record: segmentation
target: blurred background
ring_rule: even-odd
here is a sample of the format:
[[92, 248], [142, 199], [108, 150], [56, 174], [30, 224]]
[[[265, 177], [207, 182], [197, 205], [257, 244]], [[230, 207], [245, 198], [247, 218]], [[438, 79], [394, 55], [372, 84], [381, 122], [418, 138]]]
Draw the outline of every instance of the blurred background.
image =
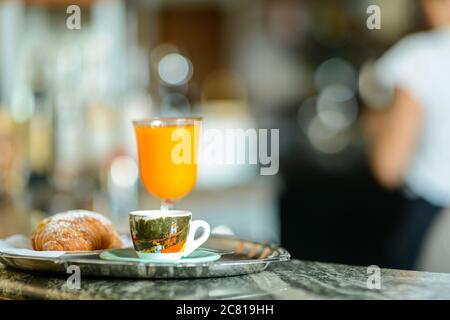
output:
[[[397, 223], [400, 199], [398, 192], [387, 192], [376, 183], [368, 167], [367, 144], [362, 133], [361, 116], [367, 105], [384, 106], [390, 94], [380, 95], [366, 72], [377, 58], [404, 35], [425, 28], [418, 1], [298, 0], [175, 0], [153, 1], [89, 0], [77, 1], [55, 0], [2, 0], [0, 4], [0, 238], [19, 233], [28, 234], [43, 217], [69, 209], [85, 208], [109, 215], [121, 232], [127, 232], [127, 211], [139, 208], [157, 208], [159, 203], [140, 186], [132, 119], [161, 115], [194, 114], [204, 116], [204, 128], [280, 128], [280, 173], [275, 176], [260, 176], [256, 165], [201, 166], [197, 188], [176, 206], [192, 211], [196, 217], [208, 220], [216, 232], [233, 233], [242, 238], [281, 244], [296, 258], [352, 264], [389, 266], [386, 254], [391, 234]], [[450, 271], [444, 255], [432, 253], [443, 248], [436, 244], [427, 246], [422, 270]], [[366, 26], [367, 6], [377, 3], [382, 9], [382, 30], [369, 30]], [[81, 8], [81, 30], [70, 30], [66, 27], [67, 5], [78, 4]]]

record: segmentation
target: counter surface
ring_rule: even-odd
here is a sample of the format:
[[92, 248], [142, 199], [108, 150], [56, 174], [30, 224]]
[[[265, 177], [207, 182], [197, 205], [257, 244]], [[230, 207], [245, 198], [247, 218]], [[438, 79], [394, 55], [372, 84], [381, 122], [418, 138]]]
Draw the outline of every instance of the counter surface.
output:
[[0, 297], [8, 299], [173, 299], [450, 299], [450, 274], [381, 269], [381, 289], [368, 289], [367, 282], [374, 273], [368, 273], [368, 268], [355, 266], [292, 260], [293, 261], [272, 264], [266, 271], [250, 275], [220, 278], [181, 280], [150, 280], [81, 278], [81, 289], [71, 289], [67, 284], [68, 277], [26, 272], [9, 269], [0, 264]]

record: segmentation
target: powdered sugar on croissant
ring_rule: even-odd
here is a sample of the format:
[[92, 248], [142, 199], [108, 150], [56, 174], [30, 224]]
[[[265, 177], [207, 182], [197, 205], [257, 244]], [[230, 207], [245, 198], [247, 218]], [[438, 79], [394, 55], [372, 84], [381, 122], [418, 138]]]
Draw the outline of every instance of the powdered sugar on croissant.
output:
[[34, 250], [43, 251], [60, 251], [97, 250], [114, 248], [118, 248], [122, 246], [122, 241], [109, 220], [100, 214], [94, 212], [83, 210], [72, 210], [49, 217], [40, 222], [32, 234], [32, 244]]

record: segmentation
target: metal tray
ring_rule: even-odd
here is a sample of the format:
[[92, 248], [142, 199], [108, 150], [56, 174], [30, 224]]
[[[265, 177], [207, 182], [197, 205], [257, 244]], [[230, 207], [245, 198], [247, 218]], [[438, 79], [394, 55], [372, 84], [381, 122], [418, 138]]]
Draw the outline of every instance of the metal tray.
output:
[[283, 248], [272, 245], [268, 245], [227, 236], [212, 235], [203, 247], [221, 251], [233, 253], [224, 255], [218, 260], [213, 262], [194, 264], [181, 263], [177, 264], [157, 264], [111, 261], [103, 260], [96, 255], [79, 258], [67, 256], [56, 258], [27, 257], [0, 253], [0, 262], [9, 267], [23, 270], [62, 274], [67, 274], [68, 267], [74, 265], [79, 266], [82, 276], [103, 277], [132, 278], [201, 278], [233, 276], [260, 272], [266, 269], [270, 263], [290, 260], [290, 253]]

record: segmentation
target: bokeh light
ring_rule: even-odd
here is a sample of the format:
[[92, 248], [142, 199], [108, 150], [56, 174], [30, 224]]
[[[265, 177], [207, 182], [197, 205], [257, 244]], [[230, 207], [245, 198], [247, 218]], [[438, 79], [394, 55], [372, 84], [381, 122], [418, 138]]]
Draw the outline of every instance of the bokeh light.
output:
[[131, 187], [137, 183], [138, 177], [138, 168], [136, 162], [132, 157], [128, 156], [119, 156], [112, 161], [110, 172], [111, 180], [114, 185], [118, 187], [126, 189]]
[[383, 85], [377, 75], [376, 66], [375, 62], [370, 60], [365, 62], [361, 68], [359, 75], [358, 82], [359, 93], [361, 97], [367, 106], [371, 108], [381, 108], [385, 107], [389, 104], [392, 99], [394, 92], [394, 88], [389, 88]]
[[189, 115], [191, 111], [191, 107], [190, 103], [188, 99], [185, 95], [178, 93], [170, 93], [163, 96], [160, 102], [160, 112], [165, 116], [185, 116]]
[[187, 57], [177, 53], [170, 53], [163, 57], [160, 61], [158, 67], [158, 74], [161, 80], [165, 83], [169, 85], [176, 86], [185, 84], [191, 78], [193, 71], [192, 64]]
[[354, 92], [345, 85], [337, 84], [333, 84], [328, 86], [320, 93], [317, 104], [317, 110], [319, 119], [331, 130], [337, 132], [347, 128], [355, 122], [358, 114], [358, 105], [353, 93]]
[[345, 60], [338, 58], [332, 58], [322, 63], [317, 69], [314, 76], [314, 80], [317, 91], [321, 91], [329, 85], [339, 83], [345, 85], [352, 90], [356, 90], [357, 81], [356, 78], [356, 72], [354, 68], [350, 63]]
[[308, 131], [308, 137], [313, 147], [322, 152], [329, 154], [335, 154], [342, 151], [349, 145], [350, 141], [350, 137], [348, 133], [344, 132], [337, 134], [334, 130], [330, 130], [320, 119], [317, 115], [309, 124]]

